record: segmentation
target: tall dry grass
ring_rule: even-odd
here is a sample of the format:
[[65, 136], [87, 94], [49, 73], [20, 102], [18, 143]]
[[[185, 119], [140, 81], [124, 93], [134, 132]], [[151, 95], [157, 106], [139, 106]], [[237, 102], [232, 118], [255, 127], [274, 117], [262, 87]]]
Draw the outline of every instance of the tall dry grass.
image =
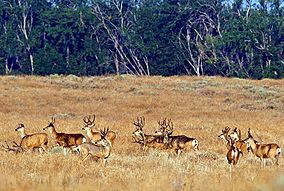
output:
[[[263, 80], [259, 81], [221, 78], [217, 77], [144, 77], [124, 76], [88, 77], [64, 76], [53, 75], [48, 77], [22, 76], [0, 76], [0, 126], [1, 130], [0, 143], [3, 144], [7, 140], [10, 144], [13, 140], [20, 141], [20, 137], [14, 130], [18, 123], [24, 123], [28, 132], [42, 132], [42, 128], [46, 126], [51, 117], [56, 117], [56, 129], [61, 132], [82, 132], [83, 116], [90, 114], [96, 114], [96, 126], [100, 128], [107, 127], [119, 133], [106, 167], [91, 160], [81, 163], [79, 156], [73, 155], [65, 156], [61, 154], [16, 154], [0, 151], [0, 190], [151, 190], [284, 190], [284, 168], [282, 155], [278, 168], [269, 164], [266, 168], [261, 168], [259, 162], [253, 162], [251, 156], [247, 156], [240, 159], [240, 164], [234, 169], [230, 179], [226, 158], [226, 149], [222, 142], [217, 137], [221, 129], [227, 126], [241, 128], [244, 138], [249, 127], [257, 139], [263, 142], [276, 142], [281, 146], [283, 145], [284, 125], [283, 115], [284, 111], [284, 80]], [[183, 153], [179, 159], [171, 152], [149, 149], [146, 153], [142, 153], [139, 145], [132, 143], [131, 134], [134, 129], [132, 122], [136, 117], [142, 115], [146, 117], [145, 129], [147, 133], [153, 133], [157, 125], [157, 121], [163, 117], [171, 118], [174, 123], [174, 134], [184, 134], [198, 139], [200, 143], [200, 152]]]

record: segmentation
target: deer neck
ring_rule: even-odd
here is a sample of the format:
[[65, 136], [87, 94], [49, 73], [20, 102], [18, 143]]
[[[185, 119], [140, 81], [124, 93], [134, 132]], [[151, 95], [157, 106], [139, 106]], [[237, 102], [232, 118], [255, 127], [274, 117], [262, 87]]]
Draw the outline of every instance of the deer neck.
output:
[[92, 138], [94, 134], [94, 133], [91, 128], [89, 129], [87, 129], [86, 133], [87, 131], [87, 135], [91, 140]]
[[111, 147], [109, 146], [107, 146], [103, 148], [104, 157], [105, 159], [109, 157], [111, 151]]
[[251, 149], [254, 154], [255, 154], [257, 149], [258, 149], [258, 145], [256, 144], [254, 139], [251, 139], [250, 142]]
[[55, 129], [55, 127], [53, 127], [50, 129], [50, 133], [53, 138], [56, 138], [58, 133], [57, 132]]
[[23, 128], [19, 130], [19, 133], [22, 139], [27, 135], [25, 132], [25, 130]]

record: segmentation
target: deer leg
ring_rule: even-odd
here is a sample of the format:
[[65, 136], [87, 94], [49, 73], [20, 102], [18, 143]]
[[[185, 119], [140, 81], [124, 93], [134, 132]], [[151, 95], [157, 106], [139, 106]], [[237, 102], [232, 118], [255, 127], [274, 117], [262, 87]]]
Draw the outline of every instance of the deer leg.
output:
[[143, 144], [143, 147], [142, 150], [143, 148], [143, 152], [144, 154], [147, 150], [146, 144]]
[[90, 153], [88, 153], [82, 160], [83, 163], [87, 158], [88, 156], [89, 158]]
[[230, 175], [231, 177], [232, 168], [232, 164], [233, 163], [229, 164], [229, 169]]
[[181, 150], [179, 149], [178, 148], [177, 153], [178, 157], [180, 157]]
[[275, 163], [278, 167], [279, 164], [278, 160], [278, 156], [275, 156]]
[[44, 145], [42, 145], [41, 148], [46, 154], [47, 152], [47, 151]]
[[103, 158], [102, 162], [104, 167], [105, 165], [106, 167], [106, 162], [107, 162], [106, 158]]
[[261, 158], [263, 168], [264, 166], [265, 168], [265, 159], [263, 158]]

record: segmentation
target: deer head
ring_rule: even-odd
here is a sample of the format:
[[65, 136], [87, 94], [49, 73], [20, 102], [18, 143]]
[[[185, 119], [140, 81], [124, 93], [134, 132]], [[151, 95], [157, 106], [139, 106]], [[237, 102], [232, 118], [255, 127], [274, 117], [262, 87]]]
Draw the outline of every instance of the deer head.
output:
[[89, 116], [85, 116], [83, 120], [85, 124], [82, 128], [82, 130], [85, 130], [90, 129], [95, 126], [95, 115], [91, 116], [90, 114]]
[[164, 118], [163, 120], [158, 121], [159, 126], [157, 131], [155, 131], [156, 134], [161, 135], [166, 135], [164, 134], [171, 135], [173, 132], [173, 121], [172, 123], [171, 119]]
[[138, 118], [140, 117], [137, 117], [137, 121], [133, 121], [133, 123], [136, 129], [132, 134], [132, 138], [133, 136], [134, 141], [140, 143], [144, 141], [145, 137], [145, 133], [143, 132], [143, 128], [145, 124], [145, 119], [142, 115], [142, 117]]
[[51, 120], [49, 123], [46, 127], [43, 128], [43, 130], [49, 130], [52, 134], [52, 130], [53, 130], [55, 126], [54, 127], [55, 122], [55, 118], [53, 116]]
[[228, 133], [229, 135], [230, 128], [228, 127], [224, 127], [226, 128], [222, 129], [222, 133], [219, 135], [217, 136], [220, 138], [225, 142], [223, 143], [227, 143], [229, 140]]

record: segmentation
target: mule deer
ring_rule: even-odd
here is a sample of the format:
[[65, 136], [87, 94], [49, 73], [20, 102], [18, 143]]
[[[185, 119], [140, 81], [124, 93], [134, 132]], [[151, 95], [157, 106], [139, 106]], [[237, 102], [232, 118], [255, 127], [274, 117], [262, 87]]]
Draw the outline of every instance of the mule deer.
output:
[[259, 143], [255, 140], [251, 134], [250, 129], [249, 127], [248, 132], [248, 138], [244, 141], [246, 142], [248, 147], [256, 157], [260, 158], [261, 162], [263, 162], [263, 166], [265, 166], [265, 159], [275, 159], [275, 164], [278, 165], [279, 165], [278, 161], [278, 157], [279, 157], [281, 153], [281, 149], [279, 145], [275, 143], [263, 144]]
[[[101, 139], [101, 133], [97, 131], [98, 132], [94, 132], [92, 129], [95, 125], [95, 116], [94, 114], [92, 120], [90, 114], [89, 116], [85, 116], [83, 120], [85, 124], [82, 129], [83, 130], [87, 132], [87, 135], [91, 142], [96, 142]], [[106, 137], [104, 138], [109, 141], [111, 146], [113, 145], [114, 141], [116, 138], [116, 133], [112, 131], [108, 131]]]
[[241, 136], [241, 132], [240, 128], [239, 130], [236, 128], [234, 128], [233, 133], [229, 135], [231, 138], [235, 143], [236, 147], [240, 150], [242, 154], [248, 154], [247, 144], [246, 144], [244, 140], [242, 140]]
[[173, 123], [169, 120], [170, 121], [165, 121], [165, 124], [162, 124], [165, 126], [164, 137], [163, 141], [165, 145], [169, 148], [173, 149], [177, 153], [178, 157], [182, 151], [191, 150], [198, 151], [199, 149], [199, 143], [197, 139], [188, 137], [185, 135], [179, 135], [173, 136], [171, 135], [173, 131]]
[[24, 151], [31, 151], [35, 148], [41, 149], [46, 152], [46, 147], [48, 143], [48, 138], [46, 133], [42, 133], [26, 134], [25, 129], [25, 128], [24, 124], [19, 124], [15, 131], [19, 132], [21, 139], [20, 148], [21, 146]]
[[55, 118], [52, 118], [52, 121], [44, 128], [42, 129], [48, 131], [53, 139], [54, 139], [59, 146], [69, 147], [72, 146], [77, 146], [85, 142], [86, 142], [86, 138], [81, 134], [80, 133], [76, 134], [58, 133], [55, 128], [54, 123], [55, 125]]
[[101, 139], [95, 142], [96, 143], [89, 142], [83, 143], [77, 147], [77, 149], [83, 157], [82, 161], [85, 161], [88, 157], [92, 156], [96, 158], [96, 160], [102, 160], [102, 162], [105, 166], [107, 158], [110, 156], [111, 150], [111, 146], [110, 142], [106, 139], [106, 137], [108, 133], [108, 129], [104, 129], [104, 131], [101, 130], [100, 133]]
[[217, 136], [220, 138], [221, 138], [226, 146], [227, 149], [229, 150], [231, 148], [230, 143], [230, 137], [229, 135], [230, 129], [229, 127], [225, 127], [225, 128], [221, 130], [223, 132], [219, 135]]
[[229, 142], [230, 148], [227, 153], [227, 159], [229, 166], [229, 170], [231, 173], [232, 169], [232, 165], [236, 165], [238, 163], [241, 152], [236, 146], [236, 142], [230, 137]]
[[224, 127], [226, 128], [222, 129], [222, 132], [218, 137], [222, 139], [226, 145], [226, 147], [229, 151], [231, 148], [231, 142], [233, 141], [236, 147], [241, 153], [242, 154], [248, 153], [248, 151], [246, 143], [245, 144], [244, 140], [241, 140], [241, 130], [237, 131], [237, 128], [234, 128], [233, 133], [229, 134], [230, 128], [228, 127]]
[[142, 115], [142, 117], [137, 117], [137, 121], [134, 121], [133, 123], [136, 128], [136, 129], [132, 134], [134, 141], [135, 142], [140, 144], [143, 145], [143, 150], [146, 151], [146, 147], [158, 148], [159, 149], [164, 149], [166, 148], [163, 142], [163, 136], [161, 135], [148, 135], [144, 133], [143, 128], [145, 124], [145, 119]]
[[5, 143], [7, 145], [3, 145], [2, 143], [2, 149], [3, 147], [4, 151], [9, 152], [17, 153], [16, 154], [24, 151], [23, 148], [14, 141], [13, 142], [12, 148], [7, 142], [6, 140]]

